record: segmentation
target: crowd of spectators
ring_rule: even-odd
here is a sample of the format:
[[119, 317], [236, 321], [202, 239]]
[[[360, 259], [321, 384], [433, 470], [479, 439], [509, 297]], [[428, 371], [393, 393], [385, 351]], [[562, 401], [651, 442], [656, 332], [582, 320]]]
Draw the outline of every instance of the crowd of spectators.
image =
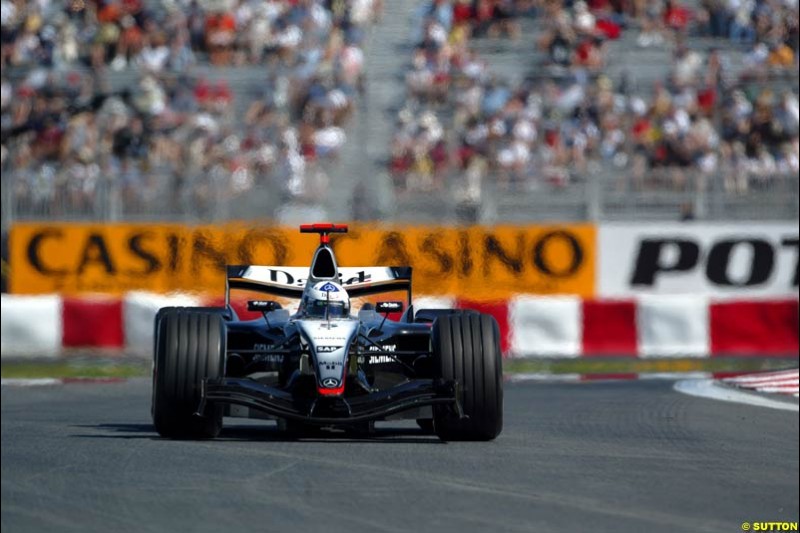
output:
[[756, 42], [764, 43], [773, 48], [789, 47], [796, 55], [798, 36], [798, 0], [701, 0], [701, 8], [698, 12], [698, 25], [701, 33], [714, 37], [726, 38], [736, 42], [750, 44]]
[[[222, 199], [229, 206], [257, 189], [282, 192], [282, 199], [314, 200], [323, 196], [329, 183], [324, 164], [334, 159], [346, 139], [343, 128], [362, 84], [363, 56], [361, 45], [366, 25], [378, 15], [381, 4], [373, 0], [337, 0], [260, 1], [117, 0], [23, 1], [1, 0], [3, 34], [2, 119], [2, 160], [4, 196], [10, 189], [20, 210], [47, 214], [93, 212], [113, 194], [126, 212], [145, 212], [163, 204], [165, 213], [184, 209], [200, 216], [211, 212]], [[257, 63], [265, 67], [252, 87], [214, 74], [213, 64]], [[112, 91], [114, 70], [134, 73], [135, 84]]]
[[[718, 187], [733, 192], [768, 186], [776, 177], [798, 171], [798, 0], [702, 0], [689, 7], [676, 0], [424, 0], [414, 14], [411, 63], [404, 79], [408, 99], [399, 113], [388, 164], [398, 191], [444, 189], [458, 176], [462, 196], [476, 199], [487, 176], [507, 188], [565, 187], [611, 167], [619, 189]], [[94, 211], [113, 192], [125, 210], [143, 212], [159, 204], [201, 215], [215, 208], [220, 198], [245, 200], [257, 190], [282, 191], [282, 199], [318, 199], [327, 191], [326, 162], [334, 160], [345, 140], [344, 128], [363, 82], [365, 28], [381, 14], [380, 0], [0, 0], [2, 87], [2, 162], [4, 195], [11, 190], [20, 208], [44, 213]], [[662, 47], [674, 50], [669, 75], [645, 92], [607, 76], [612, 41], [631, 35], [638, 48]], [[513, 83], [497, 76], [475, 45], [479, 39], [526, 41], [544, 61], [535, 78]], [[204, 68], [224, 65], [264, 67], [255, 93]], [[740, 50], [743, 66], [732, 84], [730, 69], [719, 49], [690, 47], [694, 38], [709, 37], [716, 47]], [[124, 90], [112, 90], [111, 77], [136, 71], [136, 82]], [[522, 18], [536, 19], [539, 30], [534, 36], [522, 31]], [[795, 80], [793, 85], [766, 88], [776, 76]]]
[[[769, 84], [746, 83], [754, 80], [748, 63], [733, 83], [724, 57], [717, 48], [690, 49], [691, 37], [706, 34], [710, 18], [674, 2], [550, 1], [527, 3], [525, 14], [543, 18], [544, 31], [537, 42], [549, 62], [563, 70], [513, 83], [494, 77], [486, 59], [475, 53], [469, 39], [445, 24], [458, 4], [436, 1], [427, 4], [421, 22], [423, 38], [415, 48], [406, 80], [407, 100], [399, 113], [390, 151], [389, 166], [397, 191], [441, 189], [455, 182], [465, 199], [478, 199], [483, 181], [488, 178], [502, 188], [534, 190], [543, 187], [562, 187], [597, 176], [603, 169], [615, 177], [610, 185], [621, 190], [657, 188], [696, 190], [710, 188], [740, 193], [752, 188], [765, 188], [782, 176], [797, 175], [800, 156], [797, 82], [771, 89]], [[605, 43], [637, 27], [635, 41], [641, 46], [668, 42], [674, 52], [667, 76], [647, 91], [638, 91], [624, 78], [615, 81], [605, 75]], [[794, 18], [788, 13], [793, 1], [769, 0], [751, 3], [752, 46], [771, 35], [790, 48], [791, 61], [779, 64], [765, 57], [770, 68], [783, 68], [797, 76], [796, 2]], [[590, 49], [584, 53], [579, 43], [597, 43], [597, 54]], [[738, 30], [718, 35], [721, 39], [738, 38]], [[730, 7], [746, 0], [719, 3]], [[561, 49], [553, 43], [570, 43]]]
[[178, 0], [0, 0], [2, 16], [2, 66], [64, 66], [82, 64], [98, 69], [107, 65], [120, 70], [133, 63], [159, 69], [169, 66], [174, 69], [182, 69], [191, 64], [197, 54], [207, 57], [213, 65], [260, 63], [274, 55], [286, 58], [301, 53], [313, 52], [319, 42], [329, 40], [332, 25], [341, 31], [342, 45], [357, 45], [363, 37], [363, 29], [380, 12], [380, 0]]

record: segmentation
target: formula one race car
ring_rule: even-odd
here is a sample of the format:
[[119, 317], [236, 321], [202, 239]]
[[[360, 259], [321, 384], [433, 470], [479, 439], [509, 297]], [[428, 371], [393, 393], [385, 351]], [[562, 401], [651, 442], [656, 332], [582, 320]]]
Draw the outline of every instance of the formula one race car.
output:
[[[225, 307], [173, 307], [160, 309], [155, 320], [152, 413], [156, 431], [169, 438], [213, 438], [220, 433], [223, 416], [276, 419], [282, 429], [301, 432], [324, 429], [371, 432], [375, 420], [415, 419], [420, 427], [446, 440], [492, 440], [501, 432], [503, 411], [502, 364], [498, 324], [493, 317], [468, 310], [421, 309], [415, 312], [411, 303], [411, 267], [338, 267], [330, 242], [331, 233], [345, 233], [348, 226], [335, 224], [301, 225], [300, 232], [320, 234], [320, 242], [310, 267], [227, 266]], [[290, 314], [277, 300], [248, 300], [247, 310], [260, 313], [260, 318], [240, 321], [231, 302], [231, 289], [300, 301], [296, 313]], [[349, 301], [399, 291], [408, 301], [364, 302], [354, 317]]]

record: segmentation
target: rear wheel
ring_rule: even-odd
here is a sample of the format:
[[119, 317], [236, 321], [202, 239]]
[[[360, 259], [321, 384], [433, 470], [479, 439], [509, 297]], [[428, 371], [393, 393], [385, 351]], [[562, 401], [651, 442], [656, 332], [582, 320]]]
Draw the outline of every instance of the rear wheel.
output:
[[503, 418], [502, 359], [499, 330], [496, 320], [490, 315], [471, 313], [438, 317], [432, 327], [432, 348], [438, 371], [438, 376], [446, 380], [456, 380], [458, 384], [458, 398], [465, 417], [460, 419], [450, 409], [440, 406], [434, 407], [434, 428], [437, 435], [444, 440], [491, 440], [497, 437], [502, 430]]
[[226, 347], [226, 333], [224, 320], [221, 314], [190, 308], [167, 308], [158, 313], [156, 325], [152, 415], [156, 429], [161, 436], [180, 439], [199, 439], [217, 437], [222, 427], [222, 406], [207, 405], [205, 416], [195, 415], [201, 400], [202, 379], [221, 377], [224, 372], [224, 359]]

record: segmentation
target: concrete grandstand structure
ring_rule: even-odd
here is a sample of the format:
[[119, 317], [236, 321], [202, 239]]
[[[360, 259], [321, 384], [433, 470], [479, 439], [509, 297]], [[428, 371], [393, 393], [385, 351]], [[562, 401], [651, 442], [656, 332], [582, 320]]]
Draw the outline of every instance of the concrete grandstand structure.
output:
[[[424, 25], [433, 19], [426, 2], [384, 2], [379, 22], [362, 21], [355, 43], [362, 43], [363, 83], [348, 97], [349, 119], [333, 124], [323, 118], [310, 143], [300, 140], [296, 157], [286, 156], [284, 173], [277, 168], [286, 146], [294, 146], [305, 122], [301, 114], [288, 108], [286, 125], [295, 134], [271, 140], [259, 151], [246, 146], [247, 115], [259, 116], [251, 102], [270, 101], [284, 92], [287, 79], [269, 54], [259, 60], [219, 61], [207, 47], [194, 48], [195, 66], [155, 73], [163, 91], [222, 91], [225, 100], [224, 113], [233, 120], [227, 136], [211, 138], [220, 145], [221, 168], [211, 163], [191, 172], [152, 164], [132, 174], [116, 163], [103, 166], [90, 199], [75, 201], [77, 184], [40, 190], [47, 181], [70, 183], [69, 165], [45, 166], [30, 176], [37, 188], [29, 192], [20, 171], [19, 139], [4, 118], [3, 169], [3, 229], [15, 220], [53, 217], [90, 220], [189, 220], [269, 219], [294, 223], [298, 218], [387, 219], [402, 222], [488, 222], [550, 220], [796, 219], [798, 215], [797, 133], [789, 131], [787, 164], [780, 164], [784, 146], [770, 145], [743, 158], [744, 170], [722, 165], [720, 152], [692, 155], [697, 164], [643, 166], [636, 160], [637, 148], [628, 138], [615, 154], [591, 156], [580, 164], [549, 164], [539, 156], [541, 141], [531, 141], [529, 162], [509, 179], [502, 145], [492, 145], [484, 168], [477, 165], [474, 180], [458, 160], [459, 130], [455, 95], [463, 88], [455, 82], [445, 87], [447, 95], [432, 104], [410, 101], [404, 83]], [[581, 2], [507, 2], [516, 27], [481, 27], [480, 12], [464, 15], [473, 36], [465, 38], [464, 47], [486, 66], [482, 75], [490, 83], [516, 90], [527, 83], [529, 99], [545, 90], [594, 92], [596, 87], [610, 87], [612, 97], [634, 111], [656, 100], [661, 87], [674, 86], [678, 57], [693, 56], [684, 66], [706, 75], [711, 55], [720, 66], [716, 99], [707, 117], [714, 131], [721, 131], [724, 108], [743, 93], [752, 105], [767, 87], [777, 109], [785, 92], [790, 116], [797, 102], [797, 50], [791, 28], [785, 39], [793, 56], [787, 69], [767, 68], [752, 73], [760, 56], [753, 43], [712, 36], [709, 8], [703, 2], [686, 2], [671, 20], [660, 2], [650, 4], [645, 14], [607, 2], [590, 2], [590, 13]], [[64, 78], [66, 83], [102, 83], [107, 93], [122, 95], [127, 88], [136, 97], [159, 88], [133, 59], [122, 69], [119, 64], [91, 72], [79, 62], [55, 65], [55, 78], [48, 78], [35, 63], [11, 63], [3, 68], [4, 93], [25, 94], [32, 87]], [[387, 168], [397, 121], [423, 116], [441, 125], [447, 163], [433, 183], [425, 176], [402, 186]], [[596, 63], [553, 65], [550, 50], [543, 43], [555, 12], [568, 17], [573, 29], [594, 37], [601, 21], [617, 26], [603, 33]], [[568, 116], [560, 123], [534, 122], [541, 140], [552, 127], [564, 134]], [[266, 157], [267, 163], [243, 163], [224, 154], [238, 146], [247, 158]], [[160, 2], [144, 2], [156, 15], [165, 9]], [[87, 154], [75, 154], [76, 168], [83, 164]], [[703, 89], [690, 79], [691, 95]], [[4, 96], [4, 116], [10, 112], [10, 99]], [[664, 94], [674, 99], [682, 96], [673, 88]]]

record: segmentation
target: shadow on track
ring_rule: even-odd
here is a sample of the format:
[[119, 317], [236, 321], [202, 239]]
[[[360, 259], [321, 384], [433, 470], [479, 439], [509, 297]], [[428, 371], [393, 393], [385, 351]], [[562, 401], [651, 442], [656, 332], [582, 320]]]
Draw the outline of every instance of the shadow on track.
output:
[[[283, 442], [332, 442], [343, 443], [370, 442], [390, 444], [442, 444], [443, 442], [434, 435], [421, 429], [413, 428], [377, 428], [368, 433], [362, 432], [317, 430], [309, 432], [299, 433], [281, 431], [273, 425], [258, 426], [254, 425], [242, 425], [238, 426], [226, 426], [214, 441], [260, 441]], [[71, 434], [71, 438], [105, 439], [172, 440], [159, 437], [152, 424], [130, 423], [106, 423], [93, 425], [77, 425], [72, 427], [97, 431], [94, 433]]]

